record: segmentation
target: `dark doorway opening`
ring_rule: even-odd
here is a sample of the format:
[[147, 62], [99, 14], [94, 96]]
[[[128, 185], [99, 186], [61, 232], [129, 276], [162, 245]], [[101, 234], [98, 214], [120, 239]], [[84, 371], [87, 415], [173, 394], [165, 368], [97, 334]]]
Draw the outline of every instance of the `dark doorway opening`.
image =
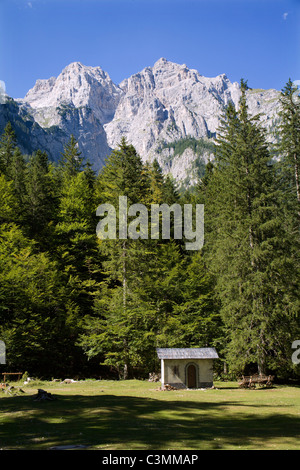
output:
[[191, 364], [188, 366], [187, 373], [187, 387], [190, 388], [196, 388], [197, 383], [196, 378], [196, 369], [195, 365]]

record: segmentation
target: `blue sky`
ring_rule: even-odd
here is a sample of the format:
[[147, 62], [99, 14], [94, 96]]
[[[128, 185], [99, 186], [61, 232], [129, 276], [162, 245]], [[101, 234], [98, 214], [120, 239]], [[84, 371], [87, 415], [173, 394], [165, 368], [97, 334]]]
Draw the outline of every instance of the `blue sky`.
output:
[[5, 81], [7, 94], [15, 98], [22, 98], [38, 79], [58, 76], [62, 69], [71, 62], [79, 61], [85, 65], [102, 67], [116, 84], [147, 66], [151, 66], [161, 57], [198, 70], [201, 74], [212, 77], [225, 72], [231, 81], [248, 80], [249, 87], [282, 89], [289, 78], [296, 80], [300, 79], [300, 0], [8, 0], [0, 0], [0, 80]]

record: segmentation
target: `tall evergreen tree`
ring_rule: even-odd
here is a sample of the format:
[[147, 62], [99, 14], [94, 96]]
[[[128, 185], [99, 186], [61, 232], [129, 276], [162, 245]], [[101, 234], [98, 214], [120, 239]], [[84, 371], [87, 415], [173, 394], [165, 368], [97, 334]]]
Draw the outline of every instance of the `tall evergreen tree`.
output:
[[89, 305], [90, 299], [89, 288], [93, 290], [97, 284], [98, 259], [97, 252], [97, 240], [95, 230], [96, 224], [94, 192], [94, 188], [90, 186], [90, 182], [84, 172], [80, 172], [71, 178], [64, 178], [62, 184], [58, 207], [57, 220], [54, 233], [56, 258], [65, 276], [70, 288], [70, 298], [83, 303], [80, 310], [83, 310], [86, 301]]
[[17, 146], [14, 151], [11, 159], [8, 164], [6, 174], [8, 179], [12, 181], [12, 184], [17, 204], [16, 214], [18, 222], [23, 224], [25, 219], [24, 208], [26, 204], [26, 186], [25, 182], [26, 168], [26, 163], [25, 159], [23, 155]]
[[282, 119], [280, 127], [280, 144], [279, 148], [285, 158], [284, 161], [290, 174], [290, 178], [292, 183], [292, 191], [298, 203], [298, 214], [300, 218], [300, 98], [298, 94], [299, 92], [297, 86], [295, 86], [290, 78], [286, 85], [281, 92], [281, 110], [280, 115]]
[[281, 110], [279, 114], [281, 118], [279, 129], [279, 142], [277, 146], [277, 151], [280, 156], [276, 166], [277, 170], [277, 183], [282, 192], [282, 210], [285, 215], [284, 223], [295, 250], [295, 263], [299, 266], [299, 245], [300, 239], [299, 235], [300, 231], [300, 177], [299, 173], [300, 169], [300, 102], [299, 91], [290, 79], [281, 93]]
[[69, 176], [75, 176], [83, 167], [83, 160], [82, 153], [79, 149], [77, 140], [75, 138], [72, 134], [64, 149], [64, 151], [61, 157], [61, 163], [65, 173]]
[[48, 158], [46, 152], [36, 151], [30, 158], [26, 166], [25, 179], [26, 194], [25, 198], [24, 217], [24, 223], [31, 238], [35, 238], [39, 243], [41, 250], [49, 250], [51, 245], [51, 240], [53, 236], [53, 228], [56, 217], [57, 207], [57, 202], [56, 189], [53, 180], [50, 175]]
[[246, 364], [257, 362], [258, 372], [264, 372], [275, 357], [286, 358], [285, 367], [289, 360], [288, 354], [293, 328], [297, 326], [293, 315], [297, 310], [297, 298], [292, 259], [288, 255], [289, 251], [282, 225], [278, 192], [274, 184], [274, 169], [270, 162], [270, 157], [264, 133], [257, 122], [258, 116], [250, 117], [247, 108], [245, 87], [242, 83], [242, 94], [238, 112], [231, 103], [227, 109], [217, 140], [216, 153], [216, 163], [206, 197], [206, 218], [209, 224], [209, 232], [206, 236], [207, 245], [205, 249], [211, 268], [217, 279], [217, 288], [221, 304], [221, 311], [228, 337], [228, 357], [232, 367], [241, 371]]
[[163, 196], [165, 183], [162, 171], [156, 158], [153, 163], [147, 167], [149, 178], [149, 199], [151, 203], [161, 203], [165, 202]]
[[7, 223], [16, 222], [17, 218], [17, 211], [18, 207], [16, 198], [14, 193], [12, 181], [8, 181], [4, 175], [0, 175], [0, 224]]
[[8, 168], [12, 159], [17, 146], [17, 142], [16, 135], [14, 131], [10, 122], [8, 122], [1, 137], [0, 144], [0, 171], [5, 174], [7, 174]]
[[[131, 302], [132, 295], [131, 288], [134, 272], [138, 268], [139, 262], [140, 244], [138, 240], [132, 240], [127, 237], [127, 223], [123, 224], [119, 217], [119, 196], [127, 196], [127, 210], [130, 205], [144, 203], [147, 197], [148, 181], [143, 164], [134, 147], [123, 138], [118, 148], [112, 152], [96, 183], [97, 191], [97, 199], [99, 204], [108, 203], [113, 205], [116, 210], [117, 225], [116, 240], [99, 240], [100, 255], [104, 258], [103, 263], [107, 285], [112, 288], [107, 291], [106, 304], [114, 305], [113, 299], [118, 298], [122, 300], [117, 309], [107, 307], [97, 313], [103, 316], [101, 320], [106, 326], [103, 338], [110, 337], [110, 331], [111, 318], [114, 318], [114, 341], [111, 337], [111, 347], [115, 341], [122, 344], [121, 352], [122, 360], [116, 354], [118, 367], [122, 362], [123, 376], [127, 378], [130, 365], [130, 333], [124, 335], [123, 325], [126, 317], [130, 325], [129, 318], [132, 307]], [[123, 228], [119, 229], [122, 224]]]

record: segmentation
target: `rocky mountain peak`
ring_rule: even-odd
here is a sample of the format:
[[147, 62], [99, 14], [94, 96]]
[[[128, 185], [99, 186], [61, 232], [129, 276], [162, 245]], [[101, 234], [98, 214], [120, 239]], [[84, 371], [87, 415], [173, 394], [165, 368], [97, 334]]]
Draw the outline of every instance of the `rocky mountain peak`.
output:
[[99, 67], [84, 66], [79, 62], [74, 62], [64, 68], [57, 78], [53, 77], [47, 80], [37, 80], [35, 85], [26, 95], [23, 101], [35, 109], [60, 107], [61, 105], [79, 107], [88, 106], [97, 110], [110, 110], [110, 108], [115, 108], [118, 97], [122, 91], [113, 83], [108, 74]]
[[[59, 75], [45, 80], [37, 80], [33, 88], [18, 103], [44, 130], [51, 129], [55, 126], [63, 133], [57, 139], [64, 142], [71, 133], [75, 136], [83, 153], [93, 164], [96, 170], [103, 165], [105, 157], [118, 145], [124, 136], [134, 145], [143, 160], [151, 160], [157, 158], [165, 173], [171, 172], [178, 179], [187, 178], [196, 158], [200, 158], [190, 147], [181, 155], [174, 155], [174, 143], [191, 139], [209, 141], [216, 133], [224, 107], [232, 100], [237, 107], [241, 93], [239, 84], [229, 80], [224, 72], [212, 78], [201, 75], [197, 70], [188, 68], [186, 64], [177, 64], [162, 57], [151, 66], [147, 67], [116, 85], [101, 67], [86, 66], [79, 62], [74, 62], [65, 67]], [[272, 129], [277, 118], [279, 92], [275, 90], [256, 90], [248, 89], [247, 94], [248, 107], [250, 114], [262, 113], [262, 122], [268, 130]], [[210, 156], [206, 154], [202, 157], [207, 160]]]
[[167, 64], [172, 64], [172, 62], [168, 61], [166, 58], [162, 57], [156, 61], [154, 65], [154, 68], [161, 66], [165, 66]]

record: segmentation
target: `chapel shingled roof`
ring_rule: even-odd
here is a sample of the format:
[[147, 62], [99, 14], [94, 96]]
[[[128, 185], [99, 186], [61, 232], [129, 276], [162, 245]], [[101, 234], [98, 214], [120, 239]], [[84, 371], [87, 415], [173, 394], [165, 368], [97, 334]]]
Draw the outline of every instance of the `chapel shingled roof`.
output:
[[158, 348], [156, 349], [159, 359], [215, 359], [219, 358], [215, 348]]

